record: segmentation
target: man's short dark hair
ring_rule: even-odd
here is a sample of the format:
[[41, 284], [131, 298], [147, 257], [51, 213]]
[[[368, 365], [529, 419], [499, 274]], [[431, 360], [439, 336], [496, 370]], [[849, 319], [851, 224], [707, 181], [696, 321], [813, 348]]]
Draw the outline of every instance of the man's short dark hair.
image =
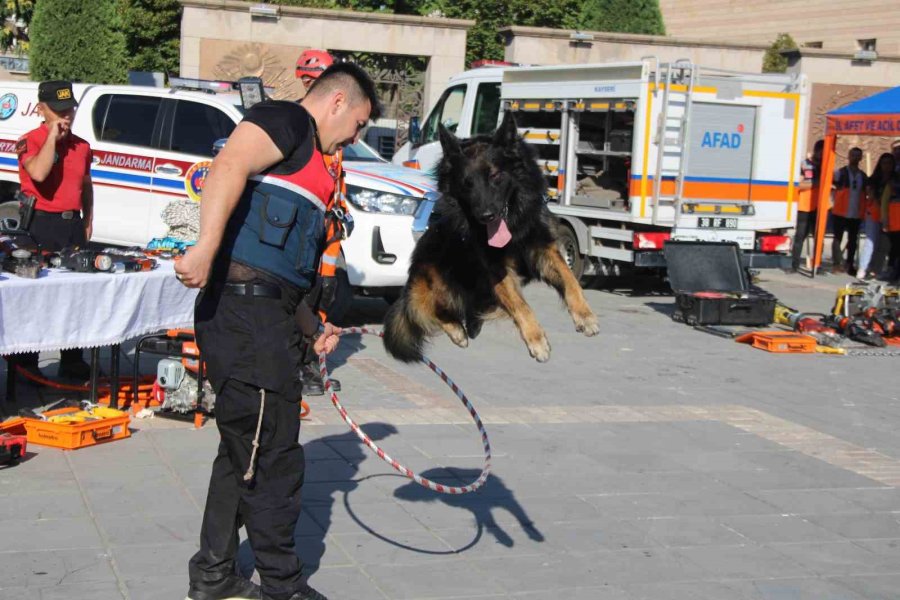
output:
[[379, 101], [374, 82], [364, 70], [356, 64], [347, 62], [343, 62], [334, 64], [323, 72], [315, 81], [308, 91], [307, 95], [320, 94], [329, 94], [337, 90], [342, 90], [347, 93], [351, 104], [368, 100], [371, 106], [369, 119], [375, 122], [381, 115], [382, 109]]
[[815, 142], [814, 146], [814, 150], [816, 150], [823, 149], [824, 145], [824, 139], [820, 139]]
[[848, 154], [856, 152], [863, 154], [863, 150], [861, 148], [857, 147], [854, 147], [849, 150]]

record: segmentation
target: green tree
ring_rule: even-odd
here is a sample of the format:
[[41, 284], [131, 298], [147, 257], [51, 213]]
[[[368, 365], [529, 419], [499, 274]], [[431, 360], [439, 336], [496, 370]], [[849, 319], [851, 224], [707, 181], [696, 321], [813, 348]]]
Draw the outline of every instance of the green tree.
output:
[[5, 51], [14, 50], [20, 52], [28, 52], [28, 29], [34, 10], [34, 0], [3, 0], [0, 4], [0, 19], [2, 19], [2, 30], [0, 30], [0, 50]]
[[273, 4], [285, 6], [300, 6], [313, 8], [336, 9], [342, 9], [366, 12], [384, 12], [400, 14], [419, 14], [418, 7], [422, 4], [422, 0], [299, 0], [269, 0], [268, 4]]
[[438, 14], [449, 18], [470, 19], [476, 22], [473, 28], [468, 31], [466, 60], [468, 64], [480, 59], [502, 59], [504, 55], [504, 44], [498, 30], [504, 27], [514, 25], [556, 28], [575, 28], [577, 24], [576, 20], [578, 1], [574, 0], [433, 0], [419, 7], [420, 14]]
[[798, 47], [794, 39], [787, 33], [781, 33], [776, 38], [772, 44], [766, 51], [763, 58], [763, 62], [762, 71], [766, 73], [784, 73], [787, 69], [789, 60], [780, 53], [781, 50], [794, 49]]
[[311, 8], [315, 8], [332, 9], [341, 8], [338, 4], [336, 0], [270, 0], [267, 4], [271, 4], [285, 6], [299, 6]]
[[31, 78], [35, 80], [65, 79], [73, 81], [97, 83], [121, 83], [127, 80], [127, 67], [125, 37], [115, 0], [41, 0], [36, 3], [30, 30], [31, 43], [30, 50]]
[[129, 69], [140, 71], [158, 71], [177, 74], [179, 70], [180, 52], [180, 27], [182, 8], [178, 0], [118, 0], [119, 4], [118, 8], [123, 26], [125, 37]]
[[[400, 14], [410, 14], [474, 20], [476, 25], [468, 31], [466, 60], [468, 64], [480, 59], [502, 59], [504, 55], [504, 43], [497, 30], [507, 26], [516, 25], [572, 29], [579, 25], [578, 16], [581, 0], [384, 0], [270, 0], [271, 4], [366, 11], [379, 11]], [[650, 0], [635, 0], [642, 4]]]
[[582, 4], [578, 19], [578, 27], [583, 30], [658, 35], [665, 35], [664, 23], [658, 0], [587, 0]]

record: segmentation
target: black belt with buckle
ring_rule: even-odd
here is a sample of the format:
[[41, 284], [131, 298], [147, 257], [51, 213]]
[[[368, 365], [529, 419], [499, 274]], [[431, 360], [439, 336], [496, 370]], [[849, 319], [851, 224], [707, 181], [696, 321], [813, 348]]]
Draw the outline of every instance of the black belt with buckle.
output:
[[49, 215], [58, 217], [64, 220], [71, 220], [75, 218], [80, 216], [80, 211], [71, 210], [67, 211], [57, 212], [38, 210], [36, 210], [35, 213], [41, 215]]
[[277, 285], [265, 283], [245, 283], [225, 282], [223, 289], [223, 293], [230, 295], [259, 297], [263, 298], [278, 299], [282, 299], [282, 289]]

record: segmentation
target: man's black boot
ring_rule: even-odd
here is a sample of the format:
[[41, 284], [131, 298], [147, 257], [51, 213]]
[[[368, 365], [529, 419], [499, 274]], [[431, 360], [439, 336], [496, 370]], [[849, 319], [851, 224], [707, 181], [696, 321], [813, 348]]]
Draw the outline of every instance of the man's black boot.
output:
[[[318, 361], [305, 363], [302, 370], [303, 390], [302, 392], [304, 396], [320, 396], [324, 394], [324, 383], [318, 365]], [[331, 378], [332, 387], [334, 391], [341, 391], [341, 386], [338, 380]]]
[[40, 369], [38, 365], [38, 356], [35, 352], [34, 354], [25, 354], [6, 357], [6, 360], [12, 360], [17, 368], [17, 380], [34, 387], [41, 387], [43, 384], [24, 375], [21, 371], [25, 371], [37, 378], [46, 379], [45, 375]]
[[61, 378], [83, 381], [90, 379], [91, 369], [90, 364], [83, 360], [77, 361], [72, 360], [66, 361], [61, 360], [59, 364], [57, 375]]
[[[288, 599], [290, 600], [328, 600], [325, 596], [318, 592], [307, 584], [303, 589], [297, 592]], [[263, 595], [263, 600], [269, 600], [267, 596]]]
[[230, 575], [223, 580], [214, 584], [202, 583], [191, 583], [188, 594], [185, 600], [259, 600], [262, 596], [260, 587], [252, 582], [237, 575]]

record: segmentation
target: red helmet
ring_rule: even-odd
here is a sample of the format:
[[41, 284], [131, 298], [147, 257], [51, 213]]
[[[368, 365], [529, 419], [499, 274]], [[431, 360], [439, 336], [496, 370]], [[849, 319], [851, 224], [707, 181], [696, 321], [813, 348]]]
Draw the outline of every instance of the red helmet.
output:
[[297, 61], [295, 74], [297, 78], [307, 76], [316, 79], [325, 70], [333, 64], [333, 59], [329, 53], [323, 50], [315, 49], [308, 49], [301, 54]]

